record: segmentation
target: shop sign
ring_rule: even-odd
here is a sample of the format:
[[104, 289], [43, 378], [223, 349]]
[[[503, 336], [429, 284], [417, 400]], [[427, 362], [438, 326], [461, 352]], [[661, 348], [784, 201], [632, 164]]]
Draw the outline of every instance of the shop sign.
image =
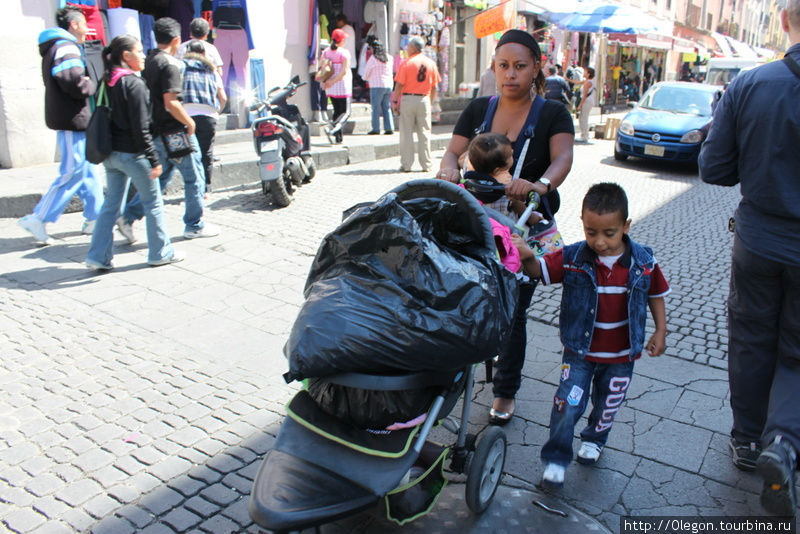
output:
[[464, 4], [465, 6], [480, 10], [486, 9], [488, 6], [488, 0], [464, 0]]
[[695, 63], [698, 59], [698, 54], [696, 53], [685, 53], [685, 51], [682, 55], [682, 61], [685, 62]]
[[481, 38], [513, 28], [514, 20], [514, 3], [508, 0], [503, 3], [480, 14], [474, 18], [474, 31], [476, 38]]

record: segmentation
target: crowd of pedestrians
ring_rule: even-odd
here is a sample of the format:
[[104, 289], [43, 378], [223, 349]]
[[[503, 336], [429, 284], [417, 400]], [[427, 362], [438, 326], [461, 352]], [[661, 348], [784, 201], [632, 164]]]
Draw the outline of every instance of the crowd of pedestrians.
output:
[[[157, 20], [152, 31], [158, 46], [145, 57], [140, 40], [130, 35], [117, 36], [103, 51], [105, 73], [99, 87], [88, 77], [81, 49], [87, 30], [86, 19], [78, 7], [67, 6], [56, 13], [58, 27], [41, 32], [39, 40], [46, 97], [45, 117], [49, 128], [56, 130], [61, 157], [60, 174], [31, 214], [20, 219], [19, 224], [41, 243], [50, 244], [45, 224], [56, 221], [76, 192], [83, 202], [85, 220], [81, 232], [93, 235], [85, 263], [90, 269], [111, 270], [114, 252], [113, 231], [114, 224], [129, 244], [136, 242], [132, 224], [147, 217], [148, 263], [154, 266], [181, 261], [184, 255], [172, 248], [163, 215], [163, 193], [177, 168], [183, 177], [185, 210], [183, 237], [189, 239], [218, 236], [219, 228], [203, 220], [205, 192], [210, 184], [216, 119], [226, 99], [219, 73], [221, 63], [214, 47], [205, 40], [209, 27], [204, 19], [196, 19], [191, 26], [192, 40], [182, 44], [180, 23], [168, 17]], [[111, 110], [110, 125], [112, 151], [103, 162], [106, 172], [105, 198], [93, 164], [86, 160], [86, 131], [91, 113], [91, 101], [96, 95], [107, 94]], [[167, 141], [177, 135], [186, 141], [186, 153], [177, 154]], [[131, 181], [136, 192], [126, 204]]]

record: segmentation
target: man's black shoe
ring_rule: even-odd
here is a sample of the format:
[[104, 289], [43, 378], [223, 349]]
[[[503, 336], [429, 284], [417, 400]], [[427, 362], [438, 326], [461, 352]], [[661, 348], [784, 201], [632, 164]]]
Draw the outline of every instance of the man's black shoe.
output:
[[729, 446], [733, 463], [739, 470], [753, 472], [756, 468], [756, 462], [762, 451], [760, 445], [756, 442], [744, 442], [731, 438]]
[[773, 443], [762, 452], [757, 461], [757, 471], [764, 481], [760, 501], [763, 507], [769, 512], [779, 516], [790, 517], [795, 515], [797, 502], [794, 478], [794, 473], [796, 465], [796, 454], [791, 445], [782, 442], [779, 436]]

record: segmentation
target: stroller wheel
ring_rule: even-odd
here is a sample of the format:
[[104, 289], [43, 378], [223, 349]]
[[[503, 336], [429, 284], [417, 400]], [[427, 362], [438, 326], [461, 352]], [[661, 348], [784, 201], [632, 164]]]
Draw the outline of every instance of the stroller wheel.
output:
[[466, 486], [466, 502], [471, 511], [477, 514], [483, 513], [491, 502], [500, 483], [506, 456], [506, 436], [502, 429], [495, 426], [490, 426], [480, 436], [477, 446], [468, 468]]

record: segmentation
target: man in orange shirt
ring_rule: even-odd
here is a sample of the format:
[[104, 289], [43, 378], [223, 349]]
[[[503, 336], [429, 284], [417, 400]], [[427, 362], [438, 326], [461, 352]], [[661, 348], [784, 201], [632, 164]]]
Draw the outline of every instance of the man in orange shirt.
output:
[[436, 63], [421, 53], [425, 45], [422, 38], [415, 36], [409, 40], [407, 47], [408, 58], [400, 67], [395, 77], [396, 84], [392, 100], [392, 109], [399, 117], [401, 172], [410, 172], [414, 159], [413, 132], [417, 132], [418, 144], [418, 157], [424, 173], [432, 168], [432, 161], [430, 148], [431, 112], [437, 85], [441, 79]]

